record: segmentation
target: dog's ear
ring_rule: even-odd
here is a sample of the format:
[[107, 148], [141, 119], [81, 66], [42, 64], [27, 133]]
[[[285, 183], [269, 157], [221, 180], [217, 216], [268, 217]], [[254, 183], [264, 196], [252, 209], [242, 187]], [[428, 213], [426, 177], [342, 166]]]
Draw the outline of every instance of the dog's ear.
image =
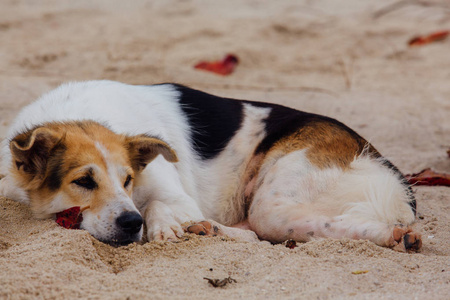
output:
[[168, 161], [174, 163], [179, 161], [175, 152], [168, 144], [161, 140], [156, 138], [141, 135], [127, 138], [127, 147], [129, 152], [129, 156], [132, 164], [132, 168], [138, 172], [142, 171], [146, 166], [149, 163], [154, 159], [160, 154]]
[[58, 133], [50, 129], [43, 127], [41, 127], [16, 136], [10, 143], [10, 149], [12, 154], [13, 162], [19, 171], [22, 171], [33, 177], [39, 174], [44, 174], [50, 153], [54, 146], [60, 141], [61, 137]]

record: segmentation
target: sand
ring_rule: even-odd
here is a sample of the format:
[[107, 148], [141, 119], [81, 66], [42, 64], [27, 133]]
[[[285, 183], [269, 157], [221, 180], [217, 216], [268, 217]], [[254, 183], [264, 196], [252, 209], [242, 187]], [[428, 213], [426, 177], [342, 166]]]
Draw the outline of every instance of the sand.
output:
[[[349, 125], [366, 138], [405, 173], [417, 172], [426, 167], [450, 173], [450, 160], [445, 153], [450, 146], [450, 40], [410, 49], [406, 44], [413, 36], [450, 28], [450, 11], [447, 1], [429, 1], [430, 5], [413, 4], [376, 14], [395, 1], [326, 0], [316, 1], [126, 1], [50, 0], [36, 1], [4, 0], [0, 4], [0, 138], [4, 138], [7, 127], [19, 109], [43, 93], [69, 80], [110, 79], [136, 84], [176, 82], [223, 96], [279, 103], [303, 110], [331, 116]], [[178, 243], [144, 243], [114, 248], [96, 241], [85, 231], [64, 229], [51, 220], [35, 220], [26, 206], [0, 197], [0, 298], [5, 299], [237, 299], [276, 299], [447, 299], [450, 292], [450, 187], [415, 187], [419, 217], [415, 226], [423, 235], [423, 251], [416, 254], [398, 253], [366, 241], [342, 240], [316, 240], [291, 249], [281, 245], [246, 243], [228, 239], [187, 236]], [[192, 67], [200, 60], [221, 58], [227, 53], [235, 53], [241, 61], [235, 73], [226, 77], [196, 70]], [[221, 288], [212, 287], [203, 277], [219, 279], [230, 277], [236, 280]]]

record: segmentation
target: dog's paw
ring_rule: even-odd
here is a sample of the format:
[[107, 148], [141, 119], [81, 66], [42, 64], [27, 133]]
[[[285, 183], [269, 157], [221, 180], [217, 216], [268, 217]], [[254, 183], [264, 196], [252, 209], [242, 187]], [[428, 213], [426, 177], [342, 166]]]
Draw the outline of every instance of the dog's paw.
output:
[[406, 227], [396, 226], [393, 230], [391, 240], [391, 246], [395, 251], [404, 252], [419, 252], [422, 246], [421, 234], [414, 231], [411, 227]]
[[195, 213], [190, 213], [185, 210], [187, 209], [178, 209], [178, 207], [169, 206], [163, 202], [157, 201], [153, 201], [147, 208], [145, 212], [145, 220], [147, 228], [147, 237], [149, 241], [174, 241], [179, 239], [183, 235], [185, 231], [182, 224], [190, 220], [199, 218]]
[[222, 225], [217, 222], [210, 220], [206, 220], [199, 222], [191, 222], [184, 224], [183, 228], [187, 233], [191, 233], [204, 236], [226, 236], [233, 239], [241, 241], [250, 242], [260, 242], [259, 238], [254, 231], [237, 228], [230, 227]]
[[179, 224], [175, 224], [169, 225], [170, 224], [166, 224], [162, 225], [157, 225], [147, 229], [147, 237], [149, 241], [173, 241], [177, 240], [184, 234], [184, 230], [182, 228]]

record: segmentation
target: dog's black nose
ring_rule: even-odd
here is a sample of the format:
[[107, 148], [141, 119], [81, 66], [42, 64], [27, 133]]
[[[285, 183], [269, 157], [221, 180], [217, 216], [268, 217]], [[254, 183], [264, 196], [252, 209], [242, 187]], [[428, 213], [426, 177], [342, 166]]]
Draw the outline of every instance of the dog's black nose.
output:
[[116, 220], [117, 225], [126, 233], [129, 234], [133, 234], [138, 233], [141, 229], [143, 222], [143, 220], [140, 214], [136, 212], [126, 211], [121, 214]]

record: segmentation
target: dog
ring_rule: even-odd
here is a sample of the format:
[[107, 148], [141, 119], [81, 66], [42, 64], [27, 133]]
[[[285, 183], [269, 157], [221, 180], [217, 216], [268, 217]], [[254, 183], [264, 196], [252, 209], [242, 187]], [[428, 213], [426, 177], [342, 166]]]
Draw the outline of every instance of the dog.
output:
[[340, 238], [363, 239], [400, 251], [419, 251], [422, 237], [409, 226], [415, 221], [416, 202], [411, 189], [398, 169], [356, 132], [334, 119], [273, 104], [218, 97], [177, 84], [131, 85], [110, 81], [89, 81], [65, 84], [46, 94], [22, 110], [13, 122], [2, 145], [0, 172], [4, 177], [0, 182], [0, 195], [29, 204], [35, 216], [45, 219], [74, 206], [81, 207], [83, 220], [79, 226], [101, 241], [118, 246], [141, 241], [145, 223], [147, 240], [167, 241], [176, 240], [186, 232], [204, 235], [225, 235], [246, 240], [264, 240], [275, 243], [291, 240], [303, 242], [318, 238]]

